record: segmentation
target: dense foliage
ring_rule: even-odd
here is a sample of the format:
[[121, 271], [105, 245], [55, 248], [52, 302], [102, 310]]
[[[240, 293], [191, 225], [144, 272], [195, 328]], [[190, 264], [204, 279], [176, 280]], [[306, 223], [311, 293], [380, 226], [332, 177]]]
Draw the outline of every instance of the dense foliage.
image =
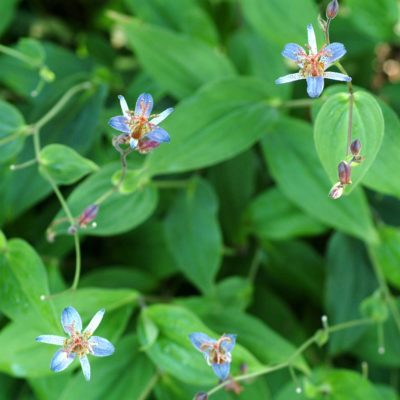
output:
[[400, 200], [400, 125], [398, 117], [400, 110], [400, 26], [397, 0], [344, 0], [340, 2], [312, 0], [100, 0], [96, 1], [0, 0], [0, 350], [0, 400], [117, 399], [155, 400], [221, 399], [266, 400], [319, 399], [344, 400], [397, 400], [400, 383]]

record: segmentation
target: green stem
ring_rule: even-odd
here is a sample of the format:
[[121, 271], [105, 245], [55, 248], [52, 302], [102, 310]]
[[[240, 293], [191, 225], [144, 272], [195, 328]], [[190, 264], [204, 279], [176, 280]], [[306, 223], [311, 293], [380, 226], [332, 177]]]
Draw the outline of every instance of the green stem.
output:
[[74, 235], [74, 242], [76, 254], [76, 262], [74, 278], [71, 288], [72, 290], [76, 290], [78, 286], [80, 277], [81, 269], [81, 256], [80, 249], [79, 236], [77, 231]]
[[31, 67], [38, 68], [39, 66], [38, 64], [33, 62], [30, 58], [19, 51], [9, 47], [0, 44], [0, 52], [1, 52], [12, 57], [17, 59], [31, 66]]
[[183, 188], [187, 187], [190, 182], [190, 180], [163, 180], [155, 181], [155, 180], [151, 182], [158, 188], [163, 189], [182, 188]]
[[151, 393], [155, 385], [158, 381], [160, 377], [159, 373], [155, 373], [148, 383], [142, 392], [138, 400], [146, 400], [147, 398]]
[[279, 107], [286, 108], [300, 108], [309, 107], [313, 104], [313, 100], [311, 99], [294, 99], [296, 100], [291, 100], [284, 102], [279, 105]]
[[13, 171], [20, 170], [31, 166], [37, 163], [39, 161], [35, 158], [20, 164], [14, 164], [10, 166], [10, 169]]
[[263, 259], [263, 250], [259, 247], [255, 252], [249, 270], [248, 279], [250, 283], [254, 282]]
[[329, 18], [327, 19], [327, 23], [325, 31], [325, 39], [326, 45], [330, 44], [330, 33], [329, 35], [330, 24], [332, 20], [333, 19]]

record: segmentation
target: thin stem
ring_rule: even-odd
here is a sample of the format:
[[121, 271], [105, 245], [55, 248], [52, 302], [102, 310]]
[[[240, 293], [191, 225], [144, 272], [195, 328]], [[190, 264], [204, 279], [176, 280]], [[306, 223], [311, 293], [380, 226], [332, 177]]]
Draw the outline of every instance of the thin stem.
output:
[[157, 181], [152, 181], [152, 184], [158, 188], [163, 189], [182, 188], [183, 188], [187, 187], [190, 182], [190, 180], [161, 180]]
[[32, 59], [25, 55], [19, 51], [9, 47], [0, 44], [0, 52], [1, 52], [12, 57], [17, 59], [31, 66], [32, 67], [38, 68], [40, 66], [36, 63], [32, 62]]
[[74, 278], [71, 288], [72, 290], [76, 290], [78, 286], [80, 277], [81, 269], [81, 255], [80, 250], [79, 235], [77, 231], [74, 235], [74, 241], [76, 256], [76, 262]]
[[20, 164], [14, 164], [10, 166], [10, 169], [13, 171], [24, 169], [33, 165], [37, 163], [39, 161], [35, 158]]
[[291, 100], [283, 102], [276, 107], [287, 108], [301, 108], [310, 107], [313, 103], [313, 101], [314, 100], [305, 98], [306, 99], [299, 99]]
[[263, 250], [259, 247], [255, 252], [249, 270], [248, 279], [250, 283], [254, 282], [263, 259]]
[[326, 22], [327, 22], [325, 32], [325, 41], [328, 46], [330, 43], [330, 33], [329, 35], [330, 24], [332, 20], [331, 18], [328, 18]]
[[158, 381], [160, 377], [159, 373], [157, 373], [153, 375], [153, 376], [150, 380], [146, 386], [138, 399], [139, 400], [146, 400], [147, 398], [151, 393], [155, 385]]
[[0, 146], [4, 145], [17, 139], [21, 136], [21, 133], [19, 132], [17, 132], [13, 134], [5, 137], [1, 139], [0, 140]]

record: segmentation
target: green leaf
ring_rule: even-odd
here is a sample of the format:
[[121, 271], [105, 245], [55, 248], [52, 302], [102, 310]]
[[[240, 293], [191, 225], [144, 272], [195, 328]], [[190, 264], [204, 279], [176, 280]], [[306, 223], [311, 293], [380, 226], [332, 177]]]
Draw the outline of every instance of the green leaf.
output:
[[217, 79], [235, 75], [235, 70], [228, 58], [216, 48], [212, 47], [201, 41], [194, 38], [136, 20], [132, 20], [122, 26], [127, 36], [128, 43], [133, 49], [140, 62], [149, 75], [162, 87], [175, 97], [180, 98], [187, 96], [204, 84]]
[[[356, 240], [341, 234], [335, 234], [329, 242], [327, 258], [326, 306], [330, 324], [334, 325], [340, 323], [361, 318], [363, 318], [359, 310], [361, 302], [375, 290], [377, 286], [377, 282], [368, 259], [368, 256], [362, 243]], [[351, 349], [367, 329], [364, 327], [356, 327], [351, 329], [335, 333], [329, 340], [329, 350], [331, 354], [336, 354]]]
[[[211, 337], [218, 338], [219, 336], [207, 328], [196, 316], [186, 309], [178, 306], [168, 305], [154, 305], [146, 308], [142, 311], [142, 316], [146, 316], [153, 321], [159, 330], [159, 336], [155, 342], [151, 347], [146, 349], [146, 353], [155, 364], [167, 373], [186, 383], [197, 385], [212, 385], [217, 382], [217, 378], [214, 374], [210, 366], [208, 366], [200, 352], [194, 348], [189, 339], [188, 335], [194, 332], [203, 332]], [[232, 375], [238, 375], [241, 363], [246, 363], [250, 373], [257, 370], [262, 366], [252, 355], [239, 344], [237, 344], [232, 353]], [[139, 339], [144, 346], [147, 342], [147, 340], [139, 335]], [[141, 318], [139, 324], [143, 323]]]
[[[158, 201], [158, 191], [152, 186], [146, 186], [145, 188], [126, 195], [123, 195], [115, 191], [101, 203], [99, 211], [95, 221], [97, 225], [96, 228], [89, 228], [81, 232], [86, 234], [97, 236], [104, 236], [113, 235], [128, 231], [139, 225], [143, 222], [153, 213]], [[107, 192], [112, 190], [111, 181], [111, 177], [120, 167], [120, 163], [112, 163], [103, 167], [96, 173], [91, 176], [78, 186], [70, 195], [67, 202], [73, 215], [77, 217], [83, 212], [86, 207], [94, 203]], [[56, 233], [66, 233], [67, 226], [63, 225], [56, 229]], [[64, 213], [60, 212], [56, 219], [62, 217]]]
[[1, 14], [2, 16], [0, 20], [0, 35], [3, 34], [10, 24], [14, 16], [15, 10], [17, 6], [19, 0], [2, 0], [1, 9]]
[[[338, 165], [341, 161], [346, 159], [347, 149], [347, 132], [349, 117], [349, 94], [338, 93], [330, 97], [323, 105], [316, 119], [314, 129], [314, 137], [316, 149], [321, 162], [332, 184], [338, 181]], [[359, 139], [363, 145], [361, 154], [365, 159], [360, 166], [352, 167], [351, 176], [352, 184], [346, 186], [346, 192], [348, 193], [355, 188], [372, 165], [377, 155], [382, 142], [384, 131], [384, 122], [382, 112], [379, 105], [372, 95], [362, 91], [356, 91], [354, 94], [354, 100], [352, 121], [352, 140]]]
[[217, 199], [211, 187], [204, 180], [196, 179], [189, 184], [188, 188], [177, 196], [165, 221], [165, 232], [168, 245], [176, 261], [177, 266], [192, 283], [204, 293], [210, 292], [213, 288], [215, 278], [221, 263], [223, 242], [217, 219]]
[[33, 67], [40, 67], [44, 63], [46, 58], [46, 54], [44, 49], [41, 43], [37, 40], [30, 38], [20, 38], [17, 45], [17, 50], [24, 56], [29, 59], [29, 65]]
[[2, 288], [0, 291], [0, 310], [11, 319], [24, 321], [25, 316], [29, 314], [35, 315], [33, 322], [34, 325], [47, 326], [48, 329], [53, 328], [58, 325], [58, 318], [51, 302], [41, 300], [41, 296], [47, 296], [49, 293], [48, 283], [46, 271], [41, 259], [33, 248], [27, 243], [19, 239], [13, 239], [7, 242], [6, 247], [1, 250], [0, 257], [0, 280], [2, 283]]
[[271, 0], [267, 2], [263, 0], [243, 0], [240, 2], [243, 10], [245, 19], [259, 35], [283, 47], [286, 43], [297, 43], [301, 45], [307, 42], [307, 25], [313, 23], [316, 34], [322, 39], [322, 35], [319, 31], [317, 23], [317, 16], [318, 12], [315, 3], [311, 0], [304, 0], [300, 2], [294, 2], [290, 0]]
[[379, 103], [382, 111], [385, 123], [385, 132], [380, 150], [371, 167], [367, 172], [362, 181], [362, 184], [381, 193], [395, 196], [400, 198], [400, 177], [397, 172], [397, 162], [400, 158], [400, 136], [398, 133], [400, 130], [400, 122], [396, 113], [387, 105], [381, 101]]
[[0, 162], [5, 163], [16, 156], [22, 149], [24, 141], [23, 135], [22, 135], [25, 124], [24, 118], [17, 108], [4, 101], [0, 100]]
[[48, 174], [57, 184], [66, 184], [66, 185], [74, 183], [86, 175], [99, 169], [96, 164], [90, 160], [83, 157], [70, 147], [59, 144], [52, 144], [45, 147], [39, 153], [40, 165], [39, 170], [45, 178]]
[[246, 150], [262, 137], [275, 120], [276, 111], [269, 107], [265, 100], [268, 96], [268, 89], [261, 80], [250, 78], [235, 78], [225, 80], [207, 85], [191, 97], [181, 102], [169, 119], [165, 121], [164, 128], [171, 134], [171, 144], [163, 146], [158, 149], [146, 159], [146, 169], [151, 174], [165, 174], [175, 172], [182, 172], [209, 166], [230, 158]]
[[350, 196], [335, 201], [327, 197], [331, 185], [321, 167], [313, 144], [312, 129], [310, 125], [298, 120], [283, 117], [274, 127], [262, 143], [264, 153], [272, 174], [278, 184], [279, 189], [298, 207], [325, 224], [369, 242], [377, 241], [377, 234], [373, 225], [371, 214], [364, 194], [359, 188]]
[[246, 229], [261, 239], [283, 240], [293, 238], [299, 236], [317, 235], [325, 231], [326, 227], [317, 220], [302, 211], [286, 198], [278, 188], [274, 187], [265, 191], [254, 199], [250, 205], [245, 215], [245, 219]]

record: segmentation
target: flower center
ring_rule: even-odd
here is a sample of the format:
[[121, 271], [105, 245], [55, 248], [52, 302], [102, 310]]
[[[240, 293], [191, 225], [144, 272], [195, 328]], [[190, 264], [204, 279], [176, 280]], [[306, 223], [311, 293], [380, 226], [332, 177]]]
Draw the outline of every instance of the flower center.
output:
[[206, 351], [209, 349], [209, 351], [207, 359], [209, 363], [214, 364], [220, 364], [228, 362], [231, 362], [231, 354], [225, 350], [222, 346], [223, 341], [229, 342], [232, 341], [230, 337], [223, 336], [215, 343], [205, 343], [200, 347]]
[[128, 121], [128, 125], [131, 132], [131, 137], [137, 140], [141, 139], [146, 134], [151, 131], [151, 125], [149, 122], [147, 117], [143, 115], [137, 116], [131, 111], [130, 112], [130, 117]]
[[68, 353], [74, 353], [80, 357], [92, 352], [92, 349], [88, 339], [90, 335], [87, 333], [74, 332], [71, 337], [66, 339], [64, 343], [64, 350]]
[[302, 61], [303, 66], [299, 72], [305, 77], [312, 77], [323, 76], [325, 69], [325, 61], [320, 59], [323, 57], [327, 57], [330, 56], [329, 52], [322, 48], [317, 54], [313, 54], [305, 55]]

